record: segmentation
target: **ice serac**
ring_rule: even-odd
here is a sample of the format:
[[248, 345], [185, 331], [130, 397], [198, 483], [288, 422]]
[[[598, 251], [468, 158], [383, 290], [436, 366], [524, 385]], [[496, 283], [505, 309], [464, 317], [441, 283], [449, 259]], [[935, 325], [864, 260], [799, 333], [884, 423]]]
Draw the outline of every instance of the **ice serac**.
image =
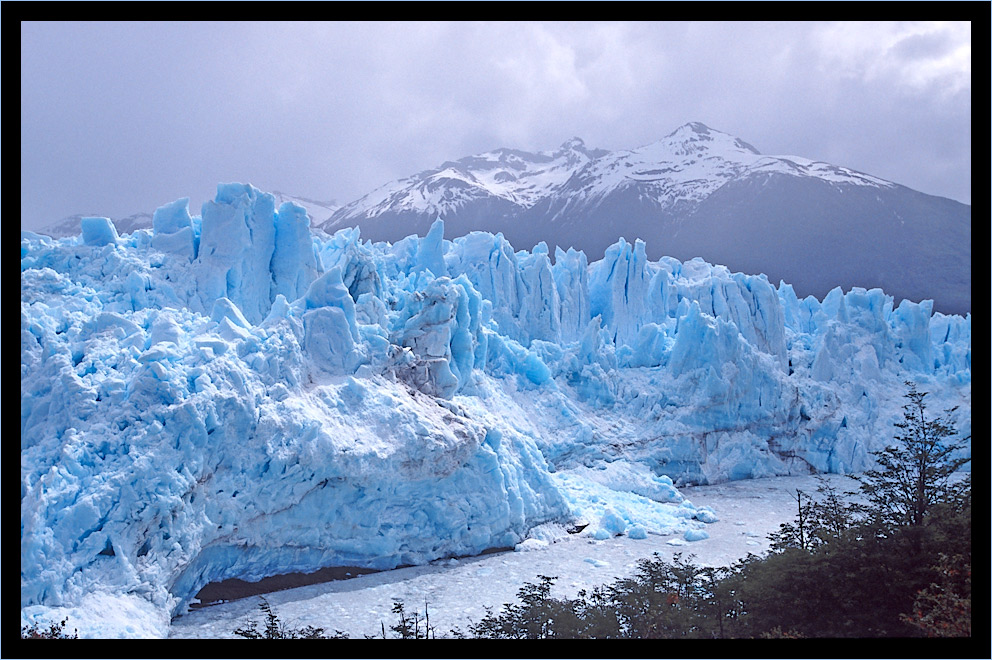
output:
[[182, 198], [158, 208], [153, 215], [152, 225], [153, 229], [152, 245], [155, 249], [189, 259], [195, 258], [197, 241], [188, 207], [189, 198]]
[[271, 274], [269, 267], [275, 247], [275, 220], [274, 196], [261, 192], [249, 185], [235, 184], [223, 184], [218, 186], [216, 199], [203, 204], [199, 254], [197, 258], [199, 269], [197, 280], [199, 295], [205, 306], [208, 302], [220, 297], [228, 297], [238, 305], [252, 322], [259, 322], [268, 310], [270, 302]]
[[118, 239], [118, 234], [115, 226], [109, 218], [99, 217], [83, 217], [81, 220], [82, 240], [85, 245], [97, 247], [116, 243]]
[[354, 372], [359, 365], [361, 357], [355, 342], [358, 337], [355, 313], [355, 304], [342, 280], [340, 267], [335, 267], [313, 282], [308, 289], [302, 305], [301, 313], [304, 330], [304, 349], [310, 356], [315, 367], [333, 373]]
[[588, 295], [588, 264], [586, 254], [571, 248], [566, 252], [556, 246], [555, 260], [552, 271], [557, 291], [569, 292], [559, 298], [560, 325], [563, 342], [572, 342], [580, 337], [590, 316]]
[[217, 297], [228, 297], [236, 303], [253, 323], [261, 321], [266, 315], [277, 294], [293, 299], [299, 298], [321, 271], [316, 259], [305, 209], [291, 202], [284, 202], [276, 214], [274, 196], [243, 184], [220, 184], [215, 200], [204, 202], [197, 258], [197, 295], [205, 308]]
[[270, 298], [274, 300], [276, 295], [282, 295], [292, 301], [305, 294], [307, 287], [322, 273], [322, 266], [318, 261], [309, 229], [310, 221], [305, 209], [294, 202], [284, 202], [280, 206], [275, 219], [275, 232], [271, 268], [272, 277]]
[[233, 577], [250, 580], [337, 565], [382, 568], [547, 541], [541, 525], [582, 523], [589, 540], [666, 533], [700, 543], [719, 514], [683, 501], [679, 485], [775, 475], [861, 471], [893, 435], [908, 380], [917, 382], [935, 410], [958, 406], [951, 419], [963, 436], [970, 435], [971, 318], [933, 313], [930, 301], [894, 303], [881, 289], [834, 289], [822, 299], [797, 297], [793, 287], [697, 260], [648, 259], [644, 242], [620, 240], [592, 263], [578, 250], [514, 249], [502, 235], [478, 231], [446, 239], [444, 222], [392, 244], [363, 241], [357, 229], [311, 236], [305, 210], [247, 185], [223, 183], [199, 216], [190, 217], [185, 198], [159, 208], [150, 228], [119, 236], [105, 218], [83, 222], [80, 236], [56, 240], [24, 231], [21, 238], [21, 610], [24, 623], [70, 617], [83, 636], [162, 636], [206, 583]]
[[442, 246], [444, 230], [444, 223], [439, 218], [432, 225], [426, 236], [419, 240], [416, 270], [429, 272], [436, 277], [445, 276], [447, 272], [443, 257]]

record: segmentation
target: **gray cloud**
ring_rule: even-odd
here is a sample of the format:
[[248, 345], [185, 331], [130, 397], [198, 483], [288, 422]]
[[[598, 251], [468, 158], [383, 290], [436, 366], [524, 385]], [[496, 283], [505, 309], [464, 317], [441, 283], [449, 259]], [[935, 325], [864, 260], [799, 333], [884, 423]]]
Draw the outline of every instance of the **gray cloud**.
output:
[[933, 32], [929, 33], [916, 33], [900, 39], [889, 51], [893, 56], [909, 60], [929, 60], [947, 55], [958, 45], [953, 38], [953, 35], [947, 32]]
[[386, 182], [470, 154], [502, 146], [550, 150], [574, 135], [605, 149], [631, 148], [655, 141], [683, 123], [696, 120], [743, 138], [765, 153], [801, 155], [859, 169], [926, 192], [970, 202], [970, 28], [967, 24], [841, 23], [22, 23], [22, 227], [37, 227], [78, 212], [125, 216], [189, 195], [194, 213], [222, 181], [249, 181], [262, 188], [345, 203]]

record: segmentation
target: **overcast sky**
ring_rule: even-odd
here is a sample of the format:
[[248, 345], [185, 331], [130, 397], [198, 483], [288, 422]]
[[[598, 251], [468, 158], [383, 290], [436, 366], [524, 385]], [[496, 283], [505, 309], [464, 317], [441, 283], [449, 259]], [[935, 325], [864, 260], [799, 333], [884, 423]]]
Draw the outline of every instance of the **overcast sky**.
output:
[[929, 193], [971, 203], [971, 31], [969, 23], [187, 23], [44, 23], [21, 23], [21, 227], [36, 228], [77, 213], [122, 217], [189, 196], [194, 215], [222, 181], [250, 182], [262, 189], [345, 204], [385, 183], [461, 157], [501, 147], [549, 151], [575, 135], [589, 146], [621, 151], [654, 142], [689, 120], [742, 138], [765, 154], [802, 156], [856, 169]]

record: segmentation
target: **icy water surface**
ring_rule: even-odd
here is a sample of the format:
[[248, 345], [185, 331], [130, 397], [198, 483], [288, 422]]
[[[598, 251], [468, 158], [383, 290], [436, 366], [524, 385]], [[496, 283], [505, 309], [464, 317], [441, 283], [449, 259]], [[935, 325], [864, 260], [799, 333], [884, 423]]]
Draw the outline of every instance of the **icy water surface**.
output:
[[[394, 599], [403, 600], [408, 612], [418, 608], [422, 616], [426, 602], [432, 624], [441, 636], [457, 626], [463, 631], [483, 617], [487, 606], [499, 611], [503, 603], [514, 601], [519, 587], [544, 575], [557, 577], [552, 595], [573, 597], [580, 589], [591, 588], [633, 573], [639, 560], [657, 553], [668, 560], [678, 553], [695, 555], [697, 563], [714, 566], [728, 564], [751, 553], [759, 554], [769, 548], [767, 535], [794, 518], [796, 507], [794, 496], [797, 488], [812, 494], [818, 485], [815, 477], [803, 476], [738, 481], [709, 486], [684, 487], [680, 491], [697, 506], [712, 506], [720, 519], [705, 528], [710, 538], [690, 543], [678, 535], [663, 536], [651, 535], [640, 541], [623, 536], [603, 541], [572, 534], [544, 548], [525, 552], [504, 552], [457, 560], [440, 560], [424, 566], [410, 567], [268, 593], [264, 595], [282, 622], [293, 628], [311, 626], [346, 632], [354, 639], [367, 635], [381, 636], [383, 623], [387, 631], [396, 620], [391, 611]], [[169, 636], [177, 638], [237, 637], [232, 632], [252, 619], [261, 623], [257, 597], [250, 597], [202, 608], [174, 620]], [[854, 490], [855, 482], [846, 476], [828, 475], [826, 479], [840, 490]]]

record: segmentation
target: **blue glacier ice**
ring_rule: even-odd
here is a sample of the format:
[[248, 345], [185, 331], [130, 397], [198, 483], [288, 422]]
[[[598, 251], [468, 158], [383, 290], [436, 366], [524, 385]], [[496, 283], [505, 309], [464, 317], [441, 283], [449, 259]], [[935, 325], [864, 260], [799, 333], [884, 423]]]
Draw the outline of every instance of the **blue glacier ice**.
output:
[[856, 472], [869, 466], [870, 452], [890, 443], [909, 379], [918, 383], [935, 410], [960, 405], [952, 420], [963, 435], [970, 435], [971, 318], [933, 314], [930, 301], [895, 303], [880, 290], [833, 290], [823, 299], [797, 298], [791, 286], [696, 260], [646, 260], [644, 242], [621, 240], [591, 264], [584, 253], [544, 245], [517, 252], [502, 236], [478, 231], [448, 240], [439, 220], [424, 237], [410, 236], [394, 244], [364, 242], [357, 229], [313, 233], [305, 209], [245, 184], [223, 184], [195, 217], [184, 198], [156, 210], [152, 229], [121, 236], [106, 218], [82, 218], [80, 236], [57, 240], [24, 231], [21, 238], [21, 609], [24, 623], [70, 617], [83, 636], [161, 637], [205, 584], [234, 576], [248, 580], [336, 565], [387, 568], [504, 547], [530, 548], [547, 542], [548, 526], [578, 525], [590, 539], [669, 533], [696, 543], [721, 513], [693, 505], [679, 493], [679, 485], [813, 472]]

